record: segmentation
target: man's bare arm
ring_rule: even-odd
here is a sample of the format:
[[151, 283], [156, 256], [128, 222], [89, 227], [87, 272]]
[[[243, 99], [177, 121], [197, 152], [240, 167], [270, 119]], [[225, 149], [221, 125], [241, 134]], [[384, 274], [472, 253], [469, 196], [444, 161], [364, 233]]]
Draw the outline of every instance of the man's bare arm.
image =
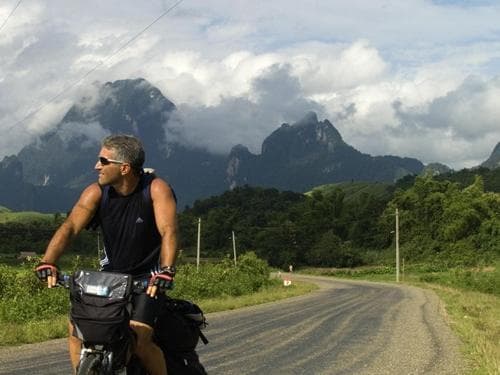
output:
[[80, 233], [82, 229], [86, 227], [93, 217], [99, 205], [101, 195], [101, 191], [98, 184], [92, 184], [83, 191], [79, 199], [73, 208], [71, 212], [63, 224], [58, 229], [49, 243], [45, 253], [42, 259], [43, 262], [54, 263], [58, 260], [64, 251], [69, 245], [75, 236], [76, 236]]
[[160, 261], [160, 266], [171, 266], [175, 264], [177, 253], [177, 229], [176, 208], [176, 204], [173, 193], [169, 185], [164, 181], [158, 178], [153, 180], [151, 187], [151, 194], [157, 228], [162, 238]]

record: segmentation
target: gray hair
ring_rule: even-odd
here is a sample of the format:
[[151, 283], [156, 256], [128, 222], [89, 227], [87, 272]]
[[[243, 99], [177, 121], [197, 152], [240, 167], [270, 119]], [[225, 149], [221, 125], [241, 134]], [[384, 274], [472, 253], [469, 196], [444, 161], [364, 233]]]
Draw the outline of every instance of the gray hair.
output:
[[141, 142], [136, 136], [119, 134], [117, 135], [111, 135], [102, 140], [101, 146], [108, 149], [112, 149], [115, 153], [115, 156], [118, 160], [126, 162], [130, 164], [135, 173], [139, 174], [142, 170], [145, 159], [145, 152]]

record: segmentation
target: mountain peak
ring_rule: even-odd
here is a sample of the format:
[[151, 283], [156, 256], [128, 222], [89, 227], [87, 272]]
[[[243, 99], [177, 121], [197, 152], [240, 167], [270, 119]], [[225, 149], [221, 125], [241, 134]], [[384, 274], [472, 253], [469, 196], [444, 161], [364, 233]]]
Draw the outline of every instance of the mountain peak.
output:
[[491, 154], [489, 158], [484, 162], [480, 165], [487, 168], [492, 169], [500, 168], [500, 142], [498, 142]]
[[[175, 105], [170, 101], [164, 97], [160, 90], [153, 86], [144, 79], [140, 78], [136, 79], [118, 80], [113, 82], [108, 82], [98, 87], [98, 92], [94, 98], [83, 98], [79, 103], [74, 105], [64, 117], [61, 123], [78, 122], [87, 123], [93, 120], [99, 121], [104, 128], [112, 132], [131, 133], [137, 133], [137, 127], [143, 127], [142, 122], [152, 115], [169, 113], [175, 109]], [[120, 124], [119, 128], [115, 124]], [[139, 118], [133, 118], [134, 115]], [[113, 121], [109, 121], [112, 117]]]
[[310, 111], [299, 121], [292, 125], [292, 127], [297, 128], [314, 128], [317, 140], [322, 143], [334, 142], [335, 143], [343, 143], [342, 137], [338, 131], [333, 125], [330, 121], [326, 120], [320, 122], [315, 112]]
[[270, 157], [274, 159], [278, 156], [281, 159], [299, 158], [307, 154], [327, 151], [331, 152], [341, 146], [345, 145], [340, 134], [334, 126], [327, 120], [320, 122], [315, 112], [308, 112], [302, 119], [291, 125], [284, 123], [268, 137], [264, 141], [262, 145], [262, 155]]
[[[100, 140], [110, 133], [132, 134], [138, 136], [148, 151], [147, 158], [148, 163], [155, 162], [152, 156], [164, 153], [167, 142], [164, 126], [168, 119], [171, 111], [175, 109], [175, 105], [162, 95], [160, 91], [144, 79], [130, 79], [98, 84], [96, 94], [91, 97], [85, 97], [78, 103], [73, 105], [55, 129], [41, 136], [38, 141], [23, 147], [18, 156], [23, 165], [23, 176], [26, 181], [35, 185], [56, 184], [64, 184], [68, 186], [80, 186], [94, 179], [94, 170], [87, 168], [95, 164], [94, 158], [100, 148]], [[87, 170], [87, 174], [82, 177], [82, 170]], [[54, 149], [58, 149], [58, 155], [54, 154]]]
[[105, 83], [99, 87], [97, 95], [88, 104], [84, 101], [72, 107], [63, 119], [59, 127], [63, 127], [70, 123], [84, 124], [87, 128], [93, 124], [98, 123], [105, 132], [113, 133], [132, 134], [138, 136], [148, 150], [153, 150], [163, 149], [168, 142], [165, 132], [164, 126], [168, 121], [171, 112], [177, 107], [163, 95], [160, 90], [152, 85], [144, 78], [120, 80]]

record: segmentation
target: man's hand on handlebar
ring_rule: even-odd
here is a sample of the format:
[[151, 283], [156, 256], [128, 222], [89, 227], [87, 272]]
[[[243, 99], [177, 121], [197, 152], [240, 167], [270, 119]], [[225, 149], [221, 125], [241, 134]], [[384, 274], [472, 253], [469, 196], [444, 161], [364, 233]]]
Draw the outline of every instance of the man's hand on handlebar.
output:
[[58, 281], [58, 276], [59, 270], [56, 264], [41, 261], [35, 268], [35, 272], [38, 278], [43, 282], [47, 282], [48, 289], [56, 286]]
[[174, 278], [176, 271], [174, 266], [168, 266], [160, 269], [160, 271], [152, 273], [152, 276], [149, 283], [146, 293], [151, 297], [155, 297], [159, 293], [163, 293], [164, 291], [172, 289], [173, 287]]

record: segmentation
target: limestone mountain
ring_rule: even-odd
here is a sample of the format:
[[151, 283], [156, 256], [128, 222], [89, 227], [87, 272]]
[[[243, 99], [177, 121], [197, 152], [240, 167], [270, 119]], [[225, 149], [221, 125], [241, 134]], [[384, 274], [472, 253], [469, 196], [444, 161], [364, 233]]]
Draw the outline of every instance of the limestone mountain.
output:
[[135, 134], [139, 136], [148, 150], [152, 150], [150, 161], [154, 162], [167, 144], [162, 126], [166, 122], [171, 111], [175, 109], [174, 104], [164, 97], [161, 92], [142, 79], [135, 80], [123, 80], [105, 84], [100, 87], [95, 98], [84, 98], [78, 103], [72, 106], [55, 129], [43, 135], [35, 142], [23, 148], [17, 156], [23, 165], [23, 177], [25, 181], [40, 186], [52, 185], [73, 188], [79, 188], [95, 180], [94, 166], [101, 138], [110, 133]]
[[[134, 134], [142, 140], [146, 150], [146, 165], [155, 169], [158, 174], [170, 182], [177, 192], [180, 207], [193, 201], [197, 198], [224, 191], [224, 172], [226, 156], [213, 155], [201, 149], [193, 149], [168, 140], [165, 131], [170, 116], [175, 107], [159, 90], [143, 79], [111, 81], [98, 87], [97, 94], [91, 98], [82, 98], [80, 102], [73, 105], [56, 127], [22, 149], [17, 156], [6, 157], [0, 164], [0, 177], [4, 187], [0, 200], [8, 207], [15, 209], [32, 209], [35, 205], [39, 211], [55, 210], [60, 211], [69, 210], [83, 188], [97, 179], [94, 167], [100, 147], [100, 140], [110, 133]], [[9, 178], [2, 170], [12, 168], [14, 160], [19, 181]], [[29, 192], [22, 198], [16, 198], [20, 182]]]
[[14, 155], [5, 158], [0, 163], [0, 205], [19, 210], [35, 210], [44, 212], [67, 211], [72, 207], [83, 187], [97, 180], [94, 168], [102, 137], [112, 133], [134, 134], [141, 138], [146, 148], [146, 166], [153, 168], [175, 188], [178, 197], [180, 209], [198, 199], [217, 194], [239, 185], [263, 186], [303, 192], [322, 184], [344, 181], [379, 181], [391, 182], [407, 174], [418, 174], [423, 168], [423, 164], [415, 159], [392, 156], [372, 156], [362, 153], [346, 143], [329, 120], [319, 121], [315, 113], [309, 113], [301, 120], [291, 125], [284, 124], [269, 135], [262, 144], [261, 155], [252, 154], [244, 145], [235, 146], [228, 155], [215, 155], [201, 148], [186, 145], [169, 138], [169, 120], [176, 107], [159, 90], [143, 79], [112, 81], [95, 87], [97, 94], [83, 98], [70, 108], [59, 124]]
[[491, 169], [495, 169], [500, 167], [500, 141], [495, 147], [490, 156], [486, 161], [481, 164], [482, 167], [485, 167]]
[[374, 157], [360, 152], [351, 146], [344, 142], [340, 134], [328, 120], [318, 121], [316, 114], [311, 112], [295, 124], [284, 124], [265, 139], [262, 145], [262, 151], [260, 155], [254, 155], [246, 148], [240, 145], [233, 148], [230, 153], [226, 178], [227, 183], [232, 187], [245, 184], [279, 188], [297, 191], [306, 191], [317, 185], [343, 181], [394, 181], [408, 174], [419, 174], [425, 166], [420, 161], [410, 158], [403, 158], [392, 156], [378, 156]]

